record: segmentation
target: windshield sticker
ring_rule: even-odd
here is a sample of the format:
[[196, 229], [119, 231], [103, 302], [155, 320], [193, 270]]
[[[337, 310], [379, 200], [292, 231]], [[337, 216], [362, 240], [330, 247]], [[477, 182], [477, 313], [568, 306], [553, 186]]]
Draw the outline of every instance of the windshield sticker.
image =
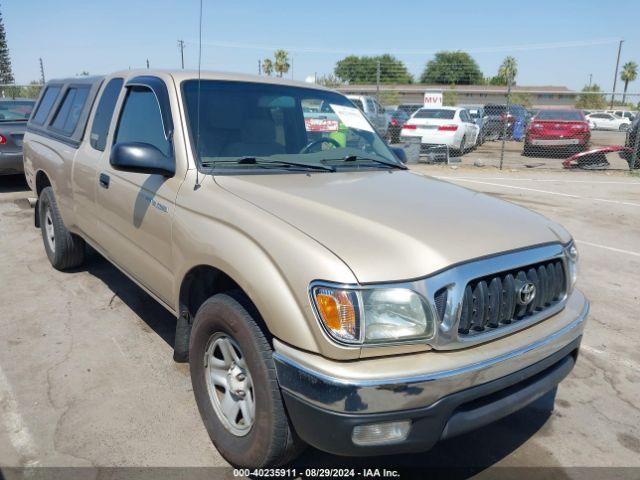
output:
[[354, 107], [345, 106], [333, 104], [329, 105], [338, 116], [341, 122], [350, 128], [372, 132], [373, 132], [373, 129], [364, 116], [361, 111]]
[[339, 121], [323, 118], [304, 118], [306, 132], [335, 132], [339, 130]]

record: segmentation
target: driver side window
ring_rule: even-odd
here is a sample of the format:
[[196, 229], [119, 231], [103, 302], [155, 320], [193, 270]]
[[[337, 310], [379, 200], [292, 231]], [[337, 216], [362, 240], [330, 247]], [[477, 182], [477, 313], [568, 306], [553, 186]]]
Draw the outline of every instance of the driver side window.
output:
[[154, 146], [166, 156], [171, 156], [171, 146], [169, 141], [165, 136], [160, 108], [155, 95], [149, 88], [136, 86], [130, 88], [123, 105], [113, 143], [130, 142], [140, 142], [149, 144]]

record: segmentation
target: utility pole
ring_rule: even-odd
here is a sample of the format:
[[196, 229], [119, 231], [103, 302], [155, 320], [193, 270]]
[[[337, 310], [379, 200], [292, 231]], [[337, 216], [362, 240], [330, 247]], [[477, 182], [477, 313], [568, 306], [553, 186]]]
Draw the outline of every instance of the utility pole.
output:
[[45, 76], [44, 71], [43, 62], [42, 58], [39, 58], [40, 69], [41, 81], [42, 84], [45, 84]]
[[184, 69], [184, 52], [185, 44], [184, 40], [180, 39], [178, 41], [178, 46], [180, 50], [181, 60], [181, 68]]
[[590, 89], [592, 85], [592, 79], [593, 75], [591, 72], [589, 75], [589, 85], [588, 83], [589, 89]]
[[380, 68], [380, 61], [377, 61], [376, 68], [376, 99], [379, 104], [380, 100], [380, 77], [381, 73]]
[[149, 69], [150, 67], [149, 63], [149, 59], [146, 59], [146, 68]]
[[262, 75], [262, 70], [261, 61], [262, 60], [258, 59], [258, 75]]
[[614, 80], [612, 92], [610, 108], [613, 109], [614, 104], [614, 100], [616, 88], [617, 79], [620, 59], [622, 44], [625, 40], [620, 40], [618, 49], [616, 65], [614, 77]]

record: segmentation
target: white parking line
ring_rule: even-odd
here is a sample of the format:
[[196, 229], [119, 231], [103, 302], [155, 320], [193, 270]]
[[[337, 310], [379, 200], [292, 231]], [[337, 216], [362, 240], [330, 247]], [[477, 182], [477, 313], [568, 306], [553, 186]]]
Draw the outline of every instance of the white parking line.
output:
[[580, 199], [610, 203], [629, 206], [640, 207], [640, 203], [605, 199], [588, 197], [585, 197], [577, 195], [538, 189], [495, 183], [469, 179], [460, 177], [436, 177], [439, 178], [454, 181], [458, 180], [459, 181], [507, 188], [534, 192], [571, 198]]
[[10, 441], [18, 454], [21, 458], [21, 464], [25, 466], [36, 466], [38, 462], [36, 455], [35, 443], [21, 415], [18, 410], [17, 401], [6, 376], [0, 367], [0, 411], [5, 428]]
[[604, 249], [611, 251], [628, 255], [640, 257], [640, 253], [631, 251], [603, 245], [593, 243], [580, 240], [576, 240], [577, 243], [593, 247]]
[[550, 179], [528, 178], [493, 177], [468, 177], [446, 176], [434, 176], [435, 178], [451, 180], [459, 179], [476, 180], [493, 180], [514, 181], [519, 182], [523, 181], [536, 182], [559, 183], [572, 183], [595, 184], [612, 184], [629, 185], [640, 186], [640, 181], [628, 180], [630, 181], [600, 181], [588, 180]]

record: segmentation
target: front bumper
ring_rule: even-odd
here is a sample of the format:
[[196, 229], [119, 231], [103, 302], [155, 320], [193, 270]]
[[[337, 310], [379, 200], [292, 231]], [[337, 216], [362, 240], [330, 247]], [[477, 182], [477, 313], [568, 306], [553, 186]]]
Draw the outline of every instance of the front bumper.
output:
[[23, 156], [22, 152], [0, 152], [0, 175], [6, 175], [24, 173]]
[[[470, 348], [453, 354], [467, 355], [468, 364], [447, 370], [435, 371], [410, 377], [367, 379], [342, 378], [314, 370], [277, 351], [274, 355], [278, 378], [290, 417], [299, 436], [308, 443], [321, 450], [344, 455], [373, 455], [428, 450], [440, 439], [449, 438], [493, 422], [520, 409], [552, 390], [572, 369], [576, 359], [589, 307], [586, 298], [576, 291], [564, 311], [556, 315], [555, 321], [564, 321], [562, 327], [543, 337], [529, 336], [539, 339], [505, 353], [480, 360], [474, 357], [473, 351], [487, 346]], [[393, 444], [358, 446], [352, 440], [352, 433], [355, 426], [409, 420], [411, 424], [409, 435], [404, 439]], [[355, 362], [365, 369], [374, 367], [373, 360]], [[407, 366], [415, 362], [414, 354], [405, 357]], [[452, 355], [448, 352], [427, 352], [431, 356]], [[510, 337], [527, 336], [526, 330]], [[536, 326], [527, 329], [534, 333]], [[553, 317], [542, 322], [553, 321]]]

